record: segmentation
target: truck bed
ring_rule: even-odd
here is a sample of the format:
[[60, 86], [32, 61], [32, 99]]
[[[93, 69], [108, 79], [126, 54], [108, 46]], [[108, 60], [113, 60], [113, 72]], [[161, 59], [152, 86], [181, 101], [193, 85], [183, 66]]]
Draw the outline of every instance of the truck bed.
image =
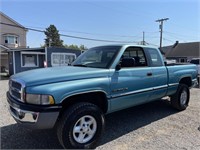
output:
[[181, 65], [189, 65], [189, 63], [168, 63], [170, 64], [166, 64], [166, 66], [170, 66]]

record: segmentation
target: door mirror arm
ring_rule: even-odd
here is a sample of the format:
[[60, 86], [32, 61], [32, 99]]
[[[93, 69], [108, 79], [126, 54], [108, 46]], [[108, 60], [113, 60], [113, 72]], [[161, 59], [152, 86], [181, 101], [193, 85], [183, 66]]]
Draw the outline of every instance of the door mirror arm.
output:
[[121, 63], [120, 63], [118, 64], [117, 65], [115, 69], [117, 70], [117, 71], [121, 69]]

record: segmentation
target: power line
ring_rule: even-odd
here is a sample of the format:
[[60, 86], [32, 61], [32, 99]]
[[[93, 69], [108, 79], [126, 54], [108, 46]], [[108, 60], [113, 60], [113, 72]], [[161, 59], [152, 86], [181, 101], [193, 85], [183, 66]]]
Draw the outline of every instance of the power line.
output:
[[[181, 37], [185, 36], [184, 37], [194, 38], [194, 36], [188, 35], [179, 34], [166, 31], [163, 32], [173, 36], [177, 38]], [[178, 37], [178, 36], [179, 36], [180, 37]]]
[[168, 41], [174, 43], [176, 42], [171, 40], [170, 40], [166, 38], [163, 38], [163, 40]]
[[[59, 29], [59, 31], [65, 32], [78, 33], [92, 35], [96, 35], [107, 36], [124, 37], [135, 38], [133, 37], [141, 38], [142, 36], [138, 34], [142, 34], [140, 33], [133, 35], [126, 35], [112, 34], [107, 34], [97, 33], [85, 32], [81, 31], [71, 30]], [[38, 27], [34, 26], [27, 26], [27, 28], [41, 29], [45, 29], [45, 27], [41, 27], [37, 26]], [[157, 31], [145, 31], [145, 35], [146, 33], [149, 34], [156, 34], [159, 32]]]
[[[94, 41], [105, 42], [109, 42], [116, 43], [114, 42], [119, 43], [138, 43], [135, 41], [124, 41], [110, 40], [99, 39], [93, 38], [83, 37], [70, 35], [64, 34], [58, 34], [61, 36], [65, 37], [78, 39], [87, 40]], [[22, 27], [15, 25], [5, 23], [1, 22], [0, 23], [1, 24], [11, 26], [24, 29], [33, 31], [45, 33], [45, 31], [31, 28]]]
[[158, 45], [147, 42], [145, 42], [146, 44], [151, 45], [158, 47], [160, 46]]
[[[120, 43], [138, 43], [138, 41], [125, 41], [109, 40], [99, 39], [91, 38], [76, 36], [65, 34], [58, 34], [61, 36], [71, 38], [86, 40], [94, 41], [105, 42]], [[1, 24], [11, 26], [24, 29], [33, 31], [43, 33], [46, 31], [42, 30], [41, 30], [28, 27], [23, 27], [15, 25], [5, 23], [1, 22], [0, 23]], [[145, 41], [146, 44], [150, 45], [159, 46], [151, 43], [149, 43]]]
[[174, 41], [181, 40], [184, 42], [186, 42], [188, 41], [183, 38], [178, 37], [165, 32], [165, 35], [169, 37], [170, 38], [172, 38], [176, 40]]
[[[85, 32], [72, 30], [68, 30], [60, 29], [59, 31], [65, 32], [78, 33], [90, 35], [94, 35], [109, 36], [113, 36], [117, 37], [115, 36], [120, 37], [128, 37], [132, 38], [136, 37], [140, 38], [142, 36], [137, 35], [139, 34], [135, 35], [131, 36], [132, 35], [123, 35], [113, 34], [109, 34], [95, 33]], [[36, 30], [36, 28], [40, 29], [44, 29], [44, 27], [40, 27], [26, 26], [30, 28], [35, 28]]]
[[59, 31], [67, 32], [78, 33], [91, 35], [95, 35], [108, 36], [113, 36], [117, 37], [115, 36], [120, 37], [127, 37], [132, 38], [136, 37], [140, 37], [142, 36], [137, 36], [125, 35], [111, 34], [107, 34], [95, 33], [83, 32], [79, 31], [65, 30], [61, 30]]
[[108, 40], [98, 39], [83, 37], [76, 36], [61, 34], [58, 35], [71, 38], [81, 39], [86, 40], [96, 41], [105, 42], [113, 42], [126, 43], [136, 43], [138, 42], [132, 41], [122, 41]]

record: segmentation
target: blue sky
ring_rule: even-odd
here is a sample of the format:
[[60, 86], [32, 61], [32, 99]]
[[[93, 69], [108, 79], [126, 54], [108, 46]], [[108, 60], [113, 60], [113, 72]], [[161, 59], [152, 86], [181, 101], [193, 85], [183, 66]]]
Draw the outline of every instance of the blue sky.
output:
[[[159, 46], [159, 39], [160, 35], [159, 30], [159, 23], [155, 22], [155, 20], [163, 18], [169, 18], [169, 21], [164, 22], [163, 41], [163, 46], [174, 44], [177, 40], [180, 42], [187, 42], [200, 41], [200, 0], [161, 0], [163, 1], [155, 0], [111, 0], [107, 1], [103, 0], [32, 0], [0, 0], [0, 7], [1, 11], [24, 26], [42, 30], [45, 30], [50, 24], [54, 24], [62, 35], [64, 34], [83, 37], [108, 40], [119, 41], [137, 42], [142, 41], [142, 33], [145, 32], [145, 41], [150, 44], [157, 46]], [[45, 34], [36, 32], [30, 31], [27, 34], [27, 46], [32, 47], [38, 47], [44, 43]], [[88, 48], [99, 45], [112, 44], [112, 43], [92, 41], [62, 37], [61, 38], [65, 44], [76, 44], [78, 45], [83, 44]]]

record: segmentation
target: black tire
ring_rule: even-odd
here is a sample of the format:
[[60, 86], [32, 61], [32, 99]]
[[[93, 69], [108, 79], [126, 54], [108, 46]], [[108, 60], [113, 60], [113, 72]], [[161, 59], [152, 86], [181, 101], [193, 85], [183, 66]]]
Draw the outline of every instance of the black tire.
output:
[[172, 97], [171, 95], [171, 105], [175, 108], [181, 111], [186, 109], [189, 103], [190, 95], [189, 87], [187, 85], [183, 84], [179, 84], [177, 91]]
[[[102, 112], [97, 106], [90, 103], [81, 102], [73, 105], [67, 110], [64, 112], [59, 121], [57, 127], [57, 135], [60, 142], [62, 146], [66, 149], [88, 149], [95, 148], [96, 145], [101, 136], [102, 133], [104, 129], [105, 123], [104, 116]], [[75, 133], [75, 126], [76, 126], [79, 133]], [[78, 142], [79, 138], [84, 138]], [[92, 122], [90, 126], [89, 122]], [[85, 142], [83, 141], [84, 139], [85, 137]], [[83, 137], [80, 136], [84, 135], [83, 136]], [[84, 124], [83, 122], [84, 119]], [[88, 120], [88, 125], [87, 123]], [[90, 133], [93, 132], [92, 134]]]

